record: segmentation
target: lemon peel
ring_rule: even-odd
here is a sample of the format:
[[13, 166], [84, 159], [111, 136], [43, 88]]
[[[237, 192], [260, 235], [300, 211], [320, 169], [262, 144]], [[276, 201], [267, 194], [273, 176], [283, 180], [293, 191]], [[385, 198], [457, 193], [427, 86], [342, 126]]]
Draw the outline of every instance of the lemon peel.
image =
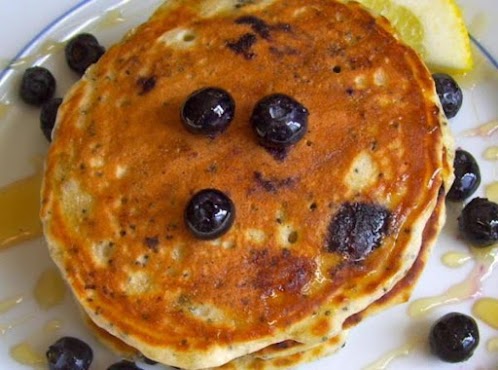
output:
[[431, 70], [452, 73], [460, 73], [467, 72], [473, 68], [473, 60], [469, 35], [460, 10], [454, 0], [355, 0], [374, 12], [388, 19], [395, 30], [399, 38], [418, 52]]

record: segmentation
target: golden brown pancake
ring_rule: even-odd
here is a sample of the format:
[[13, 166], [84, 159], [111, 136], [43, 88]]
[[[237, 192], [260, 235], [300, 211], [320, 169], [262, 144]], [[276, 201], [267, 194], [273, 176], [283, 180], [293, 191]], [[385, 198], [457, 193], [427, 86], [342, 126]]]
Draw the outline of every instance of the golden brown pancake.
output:
[[[284, 369], [315, 360], [333, 354], [345, 344], [347, 333], [352, 327], [357, 325], [364, 319], [394, 305], [402, 303], [408, 300], [423, 269], [430, 255], [431, 248], [435, 244], [438, 234], [445, 222], [445, 213], [444, 194], [440, 193], [438, 204], [424, 230], [422, 245], [419, 255], [406, 275], [387, 293], [362, 311], [346, 319], [343, 325], [343, 329], [340, 334], [329, 339], [324, 343], [307, 345], [292, 341], [286, 341], [274, 344], [248, 355], [243, 356], [215, 369], [250, 370], [261, 370]], [[140, 351], [126, 344], [97, 325], [85, 313], [83, 315], [84, 320], [90, 330], [100, 342], [116, 354], [133, 361], [143, 361], [143, 357]]]
[[[386, 294], [407, 274], [420, 252], [423, 230], [436, 206], [439, 191], [451, 184], [452, 147], [430, 74], [414, 51], [397, 41], [384, 20], [375, 18], [357, 4], [344, 4], [330, 0], [237, 2], [189, 1], [167, 1], [150, 20], [113, 47], [94, 65], [67, 95], [59, 111], [55, 133], [46, 164], [41, 215], [52, 258], [58, 264], [78, 300], [93, 322], [151, 359], [170, 365], [191, 369], [213, 367], [280, 342], [293, 341], [313, 346], [341, 334], [344, 322]], [[309, 111], [309, 128], [304, 138], [287, 151], [270, 151], [259, 145], [248, 120], [258, 99], [273, 93], [286, 93], [302, 103]], [[182, 125], [179, 112], [186, 98], [192, 91], [209, 86], [221, 87], [231, 93], [236, 103], [235, 118], [227, 131], [213, 138], [190, 134]], [[186, 228], [182, 214], [193, 193], [204, 188], [216, 188], [228, 194], [236, 206], [236, 220], [229, 232], [213, 242], [196, 239]], [[348, 218], [376, 237], [372, 240], [347, 231]]]
[[[404, 278], [399, 281], [393, 289], [362, 311], [348, 318], [343, 325], [343, 330], [339, 335], [329, 339], [324, 343], [313, 345], [309, 348], [305, 345], [290, 341], [278, 343], [253, 353], [234, 360], [216, 369], [249, 370], [266, 370], [287, 368], [318, 359], [335, 352], [345, 343], [347, 331], [367, 317], [396, 304], [406, 302], [409, 298], [417, 280], [420, 276], [430, 254], [431, 248], [435, 244], [438, 234], [445, 222], [445, 210], [444, 197], [441, 192], [437, 207], [425, 228], [420, 252], [416, 260]], [[84, 317], [85, 321], [92, 332], [100, 341], [118, 355], [133, 360], [143, 360], [140, 352], [124, 343], [93, 323], [85, 314]]]

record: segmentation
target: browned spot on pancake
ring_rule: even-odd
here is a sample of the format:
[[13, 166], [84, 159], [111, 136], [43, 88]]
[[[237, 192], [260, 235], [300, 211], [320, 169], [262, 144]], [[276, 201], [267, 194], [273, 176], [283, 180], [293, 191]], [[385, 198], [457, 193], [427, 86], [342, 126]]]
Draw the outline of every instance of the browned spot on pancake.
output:
[[156, 83], [156, 79], [155, 75], [150, 77], [140, 77], [137, 81], [137, 85], [139, 86], [140, 92], [139, 90], [139, 95], [143, 95], [149, 92], [155, 87]]
[[234, 23], [241, 24], [246, 24], [251, 26], [251, 30], [261, 37], [265, 39], [270, 39], [270, 27], [265, 21], [260, 18], [253, 16], [243, 16], [236, 19]]
[[324, 317], [324, 318], [319, 319], [313, 326], [311, 330], [313, 334], [317, 336], [318, 337], [324, 337], [330, 334], [330, 323], [328, 318]]
[[257, 270], [255, 279], [253, 282], [254, 287], [261, 291], [262, 297], [270, 297], [280, 292], [294, 293], [299, 292], [310, 280], [314, 273], [316, 266], [314, 262], [304, 257], [294, 256], [287, 250], [282, 250], [281, 254], [271, 255], [269, 249], [262, 249], [260, 250], [252, 250], [249, 259], [250, 263], [253, 264], [255, 269]]
[[328, 252], [338, 252], [345, 256], [351, 260], [361, 260], [365, 258], [376, 248], [380, 245], [381, 241], [388, 231], [390, 212], [385, 208], [378, 205], [363, 203], [345, 203], [334, 217], [328, 228], [328, 234], [326, 242], [326, 248]]
[[251, 49], [254, 44], [255, 44], [257, 40], [256, 35], [251, 33], [247, 33], [243, 35], [238, 39], [226, 42], [227, 47], [233, 51], [237, 54], [243, 55], [245, 59], [249, 60], [253, 59], [256, 55]]
[[159, 240], [158, 236], [153, 236], [155, 237], [147, 237], [144, 239], [144, 243], [147, 247], [148, 248], [157, 253], [158, 251]]
[[269, 47], [269, 51], [276, 56], [280, 58], [287, 56], [298, 55], [299, 51], [298, 50], [291, 47], [285, 45], [283, 46], [273, 46], [273, 45]]
[[285, 179], [267, 178], [259, 171], [254, 171], [254, 179], [257, 185], [266, 191], [271, 193], [275, 193], [281, 188], [287, 188], [291, 187], [295, 184], [296, 180], [290, 177]]

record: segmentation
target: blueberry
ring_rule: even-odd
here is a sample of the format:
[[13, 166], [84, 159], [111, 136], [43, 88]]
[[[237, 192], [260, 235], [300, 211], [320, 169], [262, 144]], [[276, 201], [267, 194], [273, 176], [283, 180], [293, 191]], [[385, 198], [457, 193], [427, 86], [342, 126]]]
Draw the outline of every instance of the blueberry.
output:
[[230, 198], [221, 191], [214, 189], [205, 189], [198, 192], [192, 197], [185, 210], [184, 216], [187, 227], [197, 238], [207, 240], [216, 238], [227, 232], [232, 225], [235, 217], [235, 208]]
[[83, 33], [77, 35], [68, 41], [65, 47], [65, 55], [68, 66], [74, 71], [82, 75], [90, 65], [96, 63], [105, 52], [105, 48], [99, 44], [98, 40], [92, 35], [87, 33]]
[[337, 252], [342, 254], [345, 259], [359, 261], [364, 259], [377, 248], [380, 246], [383, 239], [389, 232], [389, 224], [392, 217], [391, 212], [383, 206], [377, 204], [357, 202], [351, 203], [348, 202], [342, 205], [329, 224], [326, 247], [328, 252], [332, 253]]
[[479, 342], [479, 331], [476, 321], [472, 318], [463, 314], [454, 312], [445, 315], [435, 322], [431, 328], [429, 336], [430, 347], [433, 354], [434, 354], [444, 361], [453, 363], [465, 361], [471, 357]]
[[480, 185], [481, 180], [480, 169], [474, 157], [468, 152], [460, 149], [456, 151], [454, 162], [455, 179], [452, 186], [447, 194], [447, 198], [452, 201], [463, 201], [474, 193]]
[[41, 109], [40, 116], [40, 123], [41, 129], [44, 135], [49, 142], [51, 142], [51, 136], [54, 125], [56, 120], [58, 109], [62, 102], [62, 98], [54, 98], [43, 104]]
[[459, 228], [466, 240], [476, 247], [486, 247], [498, 242], [498, 204], [490, 201], [484, 198], [475, 198], [465, 206], [458, 220], [459, 222]]
[[447, 118], [453, 118], [457, 114], [461, 107], [463, 99], [463, 95], [461, 90], [456, 81], [450, 76], [446, 74], [442, 73], [432, 74], [435, 82], [436, 90], [438, 95], [444, 111]]
[[126, 360], [123, 360], [114, 364], [113, 364], [106, 369], [109, 370], [143, 370], [143, 369], [139, 367], [134, 363]]
[[31, 67], [24, 72], [21, 83], [20, 94], [23, 101], [32, 105], [40, 105], [50, 99], [54, 94], [56, 87], [56, 80], [50, 71], [43, 67]]
[[48, 351], [46, 353], [47, 361], [48, 359], [49, 370], [88, 370], [93, 359], [93, 353], [90, 347], [84, 342], [76, 338], [70, 337], [62, 337], [49, 347]]
[[211, 87], [207, 87], [193, 92], [186, 100], [181, 110], [181, 118], [183, 123], [188, 130], [195, 134], [213, 135], [218, 134], [227, 129], [234, 117], [235, 109], [235, 102], [229, 93], [223, 89]]
[[282, 94], [274, 94], [265, 97], [257, 103], [252, 113], [251, 119], [251, 123], [255, 132], [263, 146], [271, 148], [282, 148], [287, 147], [297, 142], [303, 137], [307, 130], [308, 110], [301, 104], [289, 96]]

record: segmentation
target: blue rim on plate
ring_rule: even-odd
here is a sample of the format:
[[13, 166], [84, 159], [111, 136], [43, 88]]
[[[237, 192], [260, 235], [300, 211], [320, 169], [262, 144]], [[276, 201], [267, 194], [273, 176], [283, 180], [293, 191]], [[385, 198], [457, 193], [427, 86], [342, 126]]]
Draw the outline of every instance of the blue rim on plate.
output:
[[[85, 5], [97, 0], [83, 0], [75, 5], [55, 19], [46, 26], [23, 47], [10, 61], [6, 67], [0, 71], [0, 84], [1, 84], [8, 71], [12, 70], [11, 65], [26, 54], [33, 46], [37, 42], [61, 22]], [[471, 34], [469, 34], [471, 41], [492, 65], [496, 69], [498, 69], [498, 63], [497, 58], [493, 56], [489, 50]]]
[[498, 63], [497, 61], [493, 56], [473, 35], [469, 33], [469, 36], [472, 42], [482, 53], [491, 64], [497, 69], [498, 69]]
[[8, 71], [12, 70], [11, 65], [19, 59], [25, 56], [25, 54], [31, 50], [35, 43], [36, 43], [44, 36], [57, 26], [68, 17], [81, 8], [87, 4], [97, 0], [82, 0], [59, 16], [52, 21], [40, 31], [8, 62], [7, 66], [0, 71], [0, 83], [2, 83], [4, 78]]

